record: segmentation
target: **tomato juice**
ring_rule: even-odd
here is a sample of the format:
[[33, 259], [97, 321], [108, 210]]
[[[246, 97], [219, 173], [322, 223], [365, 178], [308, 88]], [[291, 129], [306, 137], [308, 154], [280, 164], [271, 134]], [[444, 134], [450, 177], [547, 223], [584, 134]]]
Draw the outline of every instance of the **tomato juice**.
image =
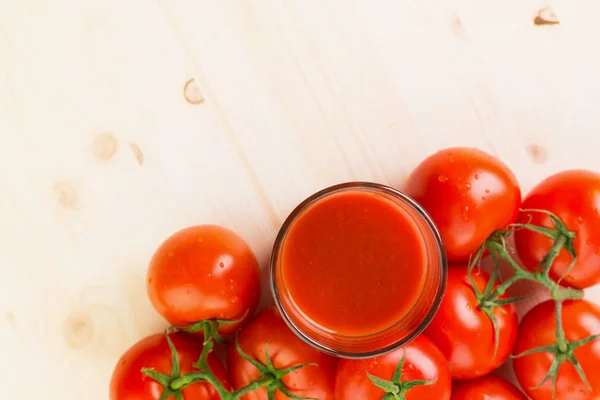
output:
[[271, 263], [271, 280], [276, 302], [288, 324], [300, 337], [321, 350], [340, 356], [355, 358], [371, 356], [389, 351], [413, 339], [428, 323], [439, 304], [445, 283], [446, 271], [445, 254], [437, 230], [425, 212], [407, 196], [391, 188], [382, 185], [358, 182], [339, 185], [319, 192], [300, 204], [285, 222], [276, 242]]

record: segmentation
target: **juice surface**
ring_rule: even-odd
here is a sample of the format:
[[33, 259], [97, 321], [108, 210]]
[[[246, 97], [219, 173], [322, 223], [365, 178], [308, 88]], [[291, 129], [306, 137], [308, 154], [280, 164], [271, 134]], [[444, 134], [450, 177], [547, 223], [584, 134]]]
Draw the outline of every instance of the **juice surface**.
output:
[[285, 239], [282, 251], [282, 277], [291, 299], [307, 318], [314, 323], [335, 334], [349, 336], [361, 336], [379, 332], [393, 325], [409, 312], [418, 299], [425, 283], [427, 259], [424, 240], [411, 216], [392, 200], [380, 194], [355, 189], [332, 194], [318, 200], [302, 212], [293, 223]]

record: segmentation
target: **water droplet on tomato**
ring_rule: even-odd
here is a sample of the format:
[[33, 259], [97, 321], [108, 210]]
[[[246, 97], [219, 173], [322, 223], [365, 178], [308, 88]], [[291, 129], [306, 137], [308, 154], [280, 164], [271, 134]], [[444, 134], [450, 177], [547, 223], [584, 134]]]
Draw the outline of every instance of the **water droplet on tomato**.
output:
[[462, 211], [461, 215], [464, 222], [468, 222], [469, 221], [469, 217], [470, 211], [468, 206], [465, 206]]
[[474, 177], [476, 180], [479, 179], [479, 174], [475, 174]]
[[442, 175], [438, 176], [438, 181], [442, 183], [446, 183], [448, 180], [448, 179], [445, 175]]
[[481, 200], [486, 200], [486, 198], [487, 197], [483, 196], [482, 195]]
[[465, 307], [467, 310], [471, 311], [473, 307], [472, 306], [470, 303], [467, 303]]
[[222, 262], [220, 262], [219, 265], [220, 268], [224, 268], [225, 266], [226, 265]]
[[583, 218], [580, 216], [578, 216], [577, 219], [579, 223], [579, 224], [583, 223]]
[[491, 192], [489, 191], [491, 190], [487, 189], [486, 188], [485, 193], [489, 194]]
[[212, 276], [211, 272], [210, 274], [209, 272], [207, 275], [208, 278], [211, 278]]
[[239, 299], [238, 296], [234, 296], [230, 298], [230, 302], [233, 304], [238, 302]]
[[466, 189], [469, 190], [471, 189], [472, 185], [469, 183], [466, 184]]

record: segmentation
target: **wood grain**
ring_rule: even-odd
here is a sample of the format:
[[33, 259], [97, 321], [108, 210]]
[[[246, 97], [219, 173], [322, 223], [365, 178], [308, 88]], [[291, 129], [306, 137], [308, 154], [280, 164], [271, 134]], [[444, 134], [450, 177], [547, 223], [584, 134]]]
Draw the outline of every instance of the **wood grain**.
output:
[[[219, 223], [236, 230], [250, 242], [264, 267], [275, 235], [284, 218], [299, 201], [324, 186], [351, 180], [369, 180], [400, 186], [412, 168], [425, 156], [444, 146], [473, 145], [498, 155], [512, 167], [525, 190], [550, 173], [573, 167], [600, 169], [597, 156], [600, 120], [600, 58], [597, 49], [599, 4], [591, 0], [569, 1], [506, 0], [502, 2], [329, 0], [319, 1], [117, 0], [0, 0], [0, 269], [0, 352], [9, 363], [2, 368], [5, 398], [106, 399], [107, 382], [117, 357], [134, 341], [165, 326], [145, 298], [144, 271], [155, 246], [174, 230], [196, 223]], [[533, 21], [543, 7], [552, 7], [561, 24], [537, 26]], [[589, 294], [600, 301], [600, 289]]]

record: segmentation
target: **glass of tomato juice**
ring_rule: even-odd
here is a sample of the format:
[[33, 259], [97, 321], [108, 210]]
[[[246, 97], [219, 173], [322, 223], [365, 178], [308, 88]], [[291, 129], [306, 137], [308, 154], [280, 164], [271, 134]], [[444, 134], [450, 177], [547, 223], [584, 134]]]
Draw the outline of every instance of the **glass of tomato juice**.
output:
[[408, 343], [422, 332], [436, 313], [444, 293], [447, 274], [447, 261], [441, 237], [431, 218], [415, 201], [398, 190], [379, 184], [364, 182], [350, 182], [330, 187], [313, 195], [301, 203], [285, 221], [277, 237], [271, 258], [270, 273], [271, 287], [276, 304], [289, 327], [302, 339], [320, 351], [346, 358], [369, 358], [391, 351]]

